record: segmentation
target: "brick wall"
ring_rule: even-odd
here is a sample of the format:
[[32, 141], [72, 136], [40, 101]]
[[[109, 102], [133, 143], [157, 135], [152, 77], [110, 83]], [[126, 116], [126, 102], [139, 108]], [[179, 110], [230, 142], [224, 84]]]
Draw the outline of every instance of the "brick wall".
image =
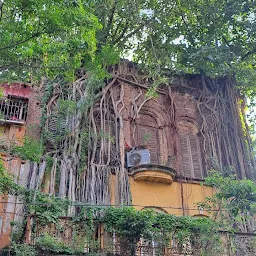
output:
[[30, 95], [29, 96], [28, 111], [26, 127], [26, 135], [27, 135], [34, 138], [34, 139], [38, 139], [40, 138], [40, 134], [41, 126], [40, 127], [41, 119], [41, 106], [40, 102], [41, 98], [41, 94], [39, 88], [37, 87], [31, 87]]
[[[40, 127], [41, 115], [40, 102], [41, 96], [40, 91], [38, 87], [28, 85], [20, 83], [12, 83], [14, 84], [2, 83], [0, 87], [3, 93], [3, 97], [7, 99], [8, 96], [19, 97], [23, 99], [28, 99], [28, 105], [27, 120], [24, 127], [24, 125], [19, 125], [23, 127], [19, 129], [24, 129], [25, 127], [26, 132], [26, 135], [31, 136], [36, 139], [40, 138]], [[7, 124], [10, 125], [17, 125], [15, 124]]]

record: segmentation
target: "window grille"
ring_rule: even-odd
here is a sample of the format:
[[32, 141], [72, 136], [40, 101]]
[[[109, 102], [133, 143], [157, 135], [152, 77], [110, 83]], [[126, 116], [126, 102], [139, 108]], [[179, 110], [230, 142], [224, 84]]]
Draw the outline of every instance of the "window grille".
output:
[[22, 123], [24, 123], [25, 122], [27, 118], [28, 100], [26, 99], [9, 96], [5, 99], [1, 99], [0, 102], [0, 120], [3, 120], [7, 122]]

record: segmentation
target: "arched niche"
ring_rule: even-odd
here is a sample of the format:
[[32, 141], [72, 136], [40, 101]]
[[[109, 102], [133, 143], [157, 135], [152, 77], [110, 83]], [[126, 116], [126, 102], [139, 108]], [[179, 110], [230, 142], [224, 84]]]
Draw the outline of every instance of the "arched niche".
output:
[[136, 120], [135, 133], [136, 143], [139, 147], [143, 146], [149, 149], [150, 153], [151, 164], [159, 164], [160, 160], [160, 148], [159, 143], [160, 145], [158, 127], [156, 120], [150, 115], [144, 113], [140, 115], [140, 117]]
[[191, 217], [198, 218], [209, 218], [209, 216], [205, 214], [196, 214]]
[[137, 118], [134, 123], [135, 124], [134, 131], [135, 146], [146, 146], [149, 148], [151, 157], [151, 163], [154, 164], [160, 164], [160, 165], [165, 163], [168, 158], [163, 156], [167, 151], [167, 135], [168, 125], [169, 119], [165, 110], [157, 101], [152, 99], [145, 103], [140, 110]]
[[154, 206], [147, 206], [142, 209], [143, 210], [147, 209], [152, 210], [157, 213], [166, 214], [168, 214], [168, 212], [164, 209], [160, 207]]
[[156, 121], [159, 128], [161, 128], [165, 126], [168, 126], [169, 122], [169, 118], [165, 109], [160, 103], [154, 100], [149, 100], [142, 108], [140, 112], [140, 114], [142, 113], [151, 115]]
[[184, 177], [188, 178], [197, 179], [203, 179], [202, 162], [201, 157], [201, 153], [200, 144], [198, 136], [198, 130], [196, 122], [192, 119], [183, 117], [185, 118], [178, 121], [177, 125], [178, 131], [179, 145], [179, 149], [181, 157], [181, 171]]

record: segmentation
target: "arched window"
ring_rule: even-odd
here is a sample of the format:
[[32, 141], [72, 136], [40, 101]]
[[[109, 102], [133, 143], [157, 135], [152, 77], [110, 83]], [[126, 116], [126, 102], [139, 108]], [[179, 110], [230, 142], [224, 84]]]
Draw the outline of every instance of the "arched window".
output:
[[181, 166], [184, 177], [197, 179], [201, 179], [203, 178], [202, 171], [201, 154], [200, 145], [197, 133], [198, 133], [197, 129], [195, 125], [188, 122], [183, 121], [178, 124], [179, 131], [179, 135], [180, 151], [182, 164]]
[[154, 164], [159, 164], [160, 153], [159, 146], [159, 141], [158, 126], [156, 120], [150, 115], [146, 114], [139, 116], [141, 117], [136, 120], [136, 146], [145, 146], [149, 148], [150, 154], [151, 163]]

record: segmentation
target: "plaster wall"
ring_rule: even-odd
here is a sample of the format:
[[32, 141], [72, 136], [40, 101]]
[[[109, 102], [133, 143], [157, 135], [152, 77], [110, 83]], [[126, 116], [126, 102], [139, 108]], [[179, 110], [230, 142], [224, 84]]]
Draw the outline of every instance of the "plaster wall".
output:
[[[16, 204], [17, 200], [17, 198], [13, 196], [7, 195], [3, 195], [5, 196], [0, 197], [0, 224], [1, 222], [0, 229], [0, 248], [2, 248], [8, 245], [10, 241], [9, 237], [11, 230], [11, 222], [15, 220], [15, 214], [17, 206]], [[19, 180], [20, 176], [20, 172], [21, 160], [17, 158], [10, 158], [5, 155], [2, 154], [1, 157], [3, 161], [4, 166], [9, 173], [14, 176], [14, 179]]]
[[201, 184], [193, 183], [189, 183], [174, 181], [171, 185], [162, 183], [158, 183], [145, 181], [134, 181], [132, 177], [129, 178], [130, 182], [132, 199], [132, 203], [136, 209], [140, 210], [147, 207], [159, 209], [166, 212], [170, 214], [181, 215], [188, 215], [192, 216], [200, 214], [208, 215], [207, 212], [200, 212], [196, 205], [196, 203], [204, 201], [206, 196], [212, 196], [214, 192], [213, 188], [211, 187], [202, 186]]

